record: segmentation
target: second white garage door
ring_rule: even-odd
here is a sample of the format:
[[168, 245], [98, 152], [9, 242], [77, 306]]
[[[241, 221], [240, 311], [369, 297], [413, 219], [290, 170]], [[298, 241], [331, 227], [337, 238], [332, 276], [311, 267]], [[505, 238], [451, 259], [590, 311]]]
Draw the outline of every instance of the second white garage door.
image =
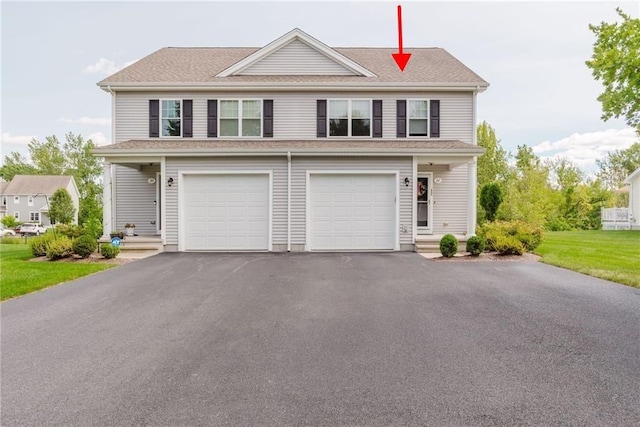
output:
[[396, 232], [396, 174], [310, 174], [309, 228], [310, 250], [395, 250]]
[[203, 175], [195, 174], [193, 175], [184, 175], [183, 182], [184, 209], [183, 222], [184, 250], [269, 250], [269, 174], [255, 174]]

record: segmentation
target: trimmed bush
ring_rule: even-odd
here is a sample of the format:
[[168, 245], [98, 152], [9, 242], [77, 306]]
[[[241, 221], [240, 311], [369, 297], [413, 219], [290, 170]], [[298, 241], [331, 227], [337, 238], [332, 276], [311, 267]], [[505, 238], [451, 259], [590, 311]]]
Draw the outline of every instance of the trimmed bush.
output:
[[494, 243], [495, 250], [502, 255], [510, 255], [508, 254], [522, 255], [525, 250], [524, 246], [515, 236], [505, 235], [500, 235]]
[[[51, 232], [46, 232], [42, 236], [30, 238], [28, 241], [29, 246], [33, 256], [38, 257], [45, 256], [47, 253], [47, 245], [55, 239], [55, 235]], [[20, 241], [19, 239], [16, 240]]]
[[497, 183], [488, 183], [483, 185], [480, 192], [480, 196], [479, 203], [481, 207], [485, 210], [486, 216], [488, 221], [494, 221], [498, 209], [503, 200], [502, 191]]
[[113, 246], [109, 243], [103, 243], [100, 248], [102, 256], [107, 259], [115, 258], [119, 253], [120, 251], [119, 247], [115, 246]]
[[72, 240], [66, 236], [62, 236], [58, 238], [47, 243], [46, 248], [46, 256], [51, 260], [55, 260], [67, 257], [72, 254]]
[[538, 245], [542, 242], [543, 234], [542, 228], [522, 221], [497, 221], [492, 223], [488, 223], [478, 228], [478, 235], [483, 236], [486, 240], [486, 247], [491, 250], [501, 252], [496, 245], [499, 240], [502, 248], [507, 241], [502, 237], [513, 237], [518, 241], [524, 250], [528, 251], [532, 251], [536, 249]]
[[103, 231], [102, 221], [97, 218], [90, 218], [83, 224], [86, 234], [94, 237], [97, 241], [102, 235]]
[[440, 241], [440, 250], [441, 254], [445, 257], [453, 257], [457, 253], [458, 249], [458, 242], [456, 238], [451, 234], [445, 234]]
[[470, 253], [473, 256], [479, 256], [485, 249], [485, 239], [480, 236], [472, 236], [467, 240], [466, 247], [466, 251]]
[[72, 244], [73, 253], [77, 254], [83, 258], [87, 257], [97, 250], [97, 242], [95, 238], [87, 234], [85, 234], [73, 240], [73, 246]]
[[84, 228], [78, 225], [58, 224], [55, 228], [56, 233], [60, 235], [65, 236], [71, 239], [74, 239], [81, 236], [81, 235], [85, 234]]

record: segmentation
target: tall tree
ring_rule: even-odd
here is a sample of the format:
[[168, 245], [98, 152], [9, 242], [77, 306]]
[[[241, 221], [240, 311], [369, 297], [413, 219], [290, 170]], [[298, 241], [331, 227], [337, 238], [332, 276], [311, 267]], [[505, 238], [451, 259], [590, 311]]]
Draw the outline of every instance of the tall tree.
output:
[[7, 181], [11, 181], [15, 175], [29, 175], [38, 174], [38, 169], [34, 165], [30, 164], [26, 158], [17, 152], [12, 152], [4, 157], [4, 165], [0, 167], [0, 177]]
[[597, 97], [602, 105], [603, 114], [602, 119], [607, 120], [613, 117], [623, 117], [628, 125], [636, 129], [636, 131], [640, 136], [640, 19], [631, 17], [623, 12], [620, 8], [616, 8], [617, 13], [622, 20], [621, 22], [608, 23], [602, 22], [598, 25], [589, 25], [589, 28], [596, 36], [591, 59], [586, 62], [596, 80], [602, 81], [604, 91]]
[[484, 121], [476, 127], [477, 144], [485, 149], [484, 154], [478, 158], [477, 168], [478, 184], [478, 188], [482, 188], [483, 185], [493, 182], [504, 182], [508, 174], [508, 153], [502, 148], [494, 130], [491, 125]]
[[597, 174], [598, 178], [602, 181], [604, 186], [610, 189], [616, 189], [622, 186], [625, 179], [629, 175], [640, 166], [640, 142], [632, 144], [629, 148], [622, 150], [615, 150], [610, 152], [602, 159], [595, 160], [600, 170]]
[[60, 189], [56, 190], [51, 197], [49, 204], [49, 217], [52, 223], [61, 224], [70, 224], [73, 220], [75, 214], [75, 210], [72, 199], [68, 191], [61, 187]]

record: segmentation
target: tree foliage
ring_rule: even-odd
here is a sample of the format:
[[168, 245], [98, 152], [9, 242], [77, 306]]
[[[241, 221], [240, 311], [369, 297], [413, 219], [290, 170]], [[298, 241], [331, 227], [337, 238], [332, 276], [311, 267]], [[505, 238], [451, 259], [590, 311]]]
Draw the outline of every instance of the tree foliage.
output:
[[607, 120], [613, 117], [623, 117], [628, 125], [634, 128], [640, 135], [640, 19], [631, 17], [617, 8], [617, 13], [622, 21], [611, 23], [602, 22], [598, 25], [589, 25], [589, 29], [595, 34], [596, 38], [591, 59], [586, 61], [586, 65], [590, 68], [595, 79], [602, 82], [604, 90], [598, 97], [602, 105], [603, 114], [602, 119]]
[[486, 213], [487, 220], [494, 221], [496, 216], [497, 211], [499, 207], [503, 200], [502, 191], [497, 183], [486, 183], [482, 188], [480, 194], [480, 204]]
[[508, 153], [501, 147], [500, 142], [497, 138], [495, 130], [486, 122], [482, 122], [476, 127], [477, 144], [485, 149], [484, 154], [478, 158], [477, 167], [477, 175], [478, 189], [484, 185], [491, 182], [504, 182], [508, 174]]
[[599, 170], [597, 176], [608, 189], [616, 189], [621, 187], [628, 176], [640, 166], [640, 142], [636, 142], [626, 149], [622, 150], [615, 150], [610, 152], [602, 159], [596, 160]]
[[49, 204], [49, 217], [52, 223], [63, 224], [69, 224], [73, 221], [75, 213], [75, 208], [71, 197], [68, 191], [61, 187], [60, 189], [56, 190], [51, 197]]

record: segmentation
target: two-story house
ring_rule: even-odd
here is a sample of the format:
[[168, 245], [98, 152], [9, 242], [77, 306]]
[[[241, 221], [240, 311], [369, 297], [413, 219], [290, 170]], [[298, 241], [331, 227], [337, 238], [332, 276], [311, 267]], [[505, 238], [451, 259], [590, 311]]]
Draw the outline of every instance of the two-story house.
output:
[[75, 209], [73, 222], [77, 224], [79, 205], [79, 193], [74, 178], [70, 176], [46, 175], [16, 175], [3, 189], [2, 200], [5, 210], [5, 215], [10, 215], [20, 222], [28, 222], [39, 223], [43, 225], [52, 225], [48, 216], [49, 210], [49, 201], [54, 192], [61, 188], [66, 189], [70, 195]]
[[412, 48], [411, 59], [403, 73], [394, 62], [391, 48], [331, 48], [297, 28], [262, 48], [164, 48], [97, 83], [112, 96], [113, 144], [93, 150], [95, 155], [105, 157], [104, 234], [134, 222], [138, 234], [160, 235], [166, 251], [247, 250], [274, 251], [415, 250], [417, 243], [451, 233], [462, 238], [475, 232], [476, 160], [484, 151], [475, 144], [476, 98], [489, 84], [442, 48]]

